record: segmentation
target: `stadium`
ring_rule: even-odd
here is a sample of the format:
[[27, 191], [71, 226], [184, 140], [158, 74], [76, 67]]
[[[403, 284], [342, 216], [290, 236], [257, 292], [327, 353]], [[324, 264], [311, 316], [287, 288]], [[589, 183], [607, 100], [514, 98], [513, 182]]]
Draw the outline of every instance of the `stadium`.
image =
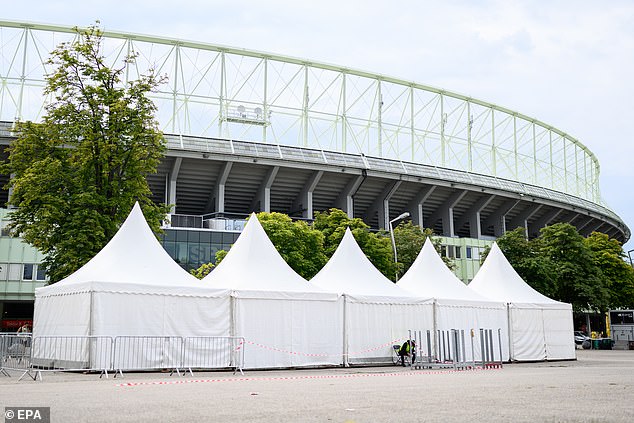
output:
[[[296, 219], [312, 219], [315, 212], [337, 207], [352, 217], [360, 217], [374, 229], [386, 229], [405, 211], [416, 225], [431, 228], [442, 237], [443, 253], [455, 260], [458, 276], [467, 283], [478, 272], [480, 251], [504, 232], [522, 226], [533, 237], [546, 225], [568, 221], [584, 236], [598, 230], [624, 243], [630, 238], [630, 229], [602, 200], [599, 186], [600, 164], [592, 152], [578, 140], [547, 123], [491, 103], [414, 82], [330, 64], [231, 47], [127, 33], [104, 32], [104, 54], [114, 67], [131, 51], [138, 54], [135, 66], [129, 68], [126, 77], [132, 80], [150, 68], [169, 79], [152, 97], [158, 108], [157, 117], [169, 148], [156, 174], [148, 178], [154, 201], [173, 205], [169, 223], [162, 236], [163, 247], [187, 270], [213, 260], [216, 250], [229, 248], [243, 228], [246, 216], [253, 211], [283, 212]], [[71, 27], [0, 21], [0, 145], [2, 157], [14, 136], [12, 129], [15, 120], [40, 120], [47, 100], [43, 95], [48, 55], [56, 46], [77, 36]], [[1, 190], [0, 285], [0, 312], [4, 331], [31, 319], [34, 289], [46, 283], [41, 254], [6, 232], [9, 192]], [[0, 175], [0, 181], [4, 187], [11, 175]]]

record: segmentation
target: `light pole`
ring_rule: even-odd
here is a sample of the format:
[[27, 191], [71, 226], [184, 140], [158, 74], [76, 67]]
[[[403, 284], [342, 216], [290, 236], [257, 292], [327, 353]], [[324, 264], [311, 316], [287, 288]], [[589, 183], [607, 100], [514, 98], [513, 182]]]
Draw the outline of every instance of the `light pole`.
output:
[[393, 223], [399, 220], [406, 218], [410, 216], [410, 212], [405, 212], [396, 217], [396, 218], [389, 221], [389, 226], [392, 244], [393, 248], [395, 265], [396, 265], [395, 276], [395, 282], [398, 282], [398, 272], [397, 263], [398, 265], [397, 256], [397, 252], [394, 235], [393, 228]]

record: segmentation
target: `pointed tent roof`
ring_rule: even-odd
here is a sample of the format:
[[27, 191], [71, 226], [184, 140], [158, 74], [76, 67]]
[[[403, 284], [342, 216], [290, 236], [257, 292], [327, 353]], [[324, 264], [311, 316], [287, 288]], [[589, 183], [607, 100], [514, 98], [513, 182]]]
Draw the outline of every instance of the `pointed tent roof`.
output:
[[428, 296], [439, 299], [474, 301], [490, 301], [489, 299], [471, 290], [461, 281], [457, 278], [454, 274], [446, 265], [438, 254], [430, 238], [427, 239], [413, 264], [403, 277], [398, 281], [397, 285], [402, 288], [415, 294]]
[[505, 302], [547, 304], [565, 304], [551, 299], [541, 294], [526, 283], [513, 268], [504, 255], [497, 243], [494, 243], [486, 259], [477, 274], [469, 285], [470, 288], [481, 295], [491, 299]]
[[92, 289], [123, 291], [147, 291], [153, 293], [159, 292], [184, 293], [191, 289], [211, 292], [200, 281], [179, 266], [162, 247], [147, 223], [137, 202], [128, 216], [115, 235], [94, 257], [78, 270], [64, 279], [52, 285], [39, 289], [41, 295]]
[[313, 277], [310, 282], [327, 291], [358, 296], [377, 296], [394, 298], [414, 297], [414, 295], [398, 287], [381, 273], [369, 260], [358, 245], [351, 231], [348, 227], [338, 247], [330, 259], [318, 274]]
[[266, 234], [256, 215], [252, 213], [244, 229], [221, 263], [208, 275], [202, 280], [207, 286], [247, 291], [269, 292], [317, 293], [325, 293], [321, 289], [310, 284], [293, 270], [284, 260]]

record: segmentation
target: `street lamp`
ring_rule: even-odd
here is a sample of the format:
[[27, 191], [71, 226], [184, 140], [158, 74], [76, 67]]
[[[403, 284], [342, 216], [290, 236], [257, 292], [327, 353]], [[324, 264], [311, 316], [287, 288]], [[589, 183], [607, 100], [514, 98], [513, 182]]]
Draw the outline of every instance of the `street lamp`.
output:
[[[397, 260], [397, 252], [394, 235], [393, 230], [393, 223], [402, 219], [406, 218], [410, 216], [410, 212], [405, 212], [396, 217], [396, 218], [389, 221], [389, 226], [392, 244], [393, 248], [395, 265], [397, 265], [398, 261]], [[396, 266], [395, 275], [395, 282], [398, 282], [398, 269]]]

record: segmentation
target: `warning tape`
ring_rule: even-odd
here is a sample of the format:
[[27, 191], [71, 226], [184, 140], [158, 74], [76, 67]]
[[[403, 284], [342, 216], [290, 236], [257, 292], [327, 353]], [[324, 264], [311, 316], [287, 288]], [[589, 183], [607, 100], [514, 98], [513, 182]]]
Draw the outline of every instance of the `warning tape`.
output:
[[[466, 370], [456, 370], [450, 369], [444, 370], [412, 371], [381, 373], [360, 373], [340, 375], [313, 375], [299, 376], [277, 377], [267, 377], [263, 378], [253, 377], [226, 378], [206, 379], [198, 379], [158, 381], [144, 382], [130, 382], [117, 384], [114, 386], [126, 388], [129, 387], [150, 386], [171, 385], [179, 385], [199, 383], [239, 382], [256, 381], [285, 381], [306, 380], [329, 379], [349, 379], [371, 377], [417, 376], [436, 374], [449, 374], [468, 371], [487, 370], [496, 370], [494, 369], [471, 368]], [[501, 368], [496, 369], [501, 370]]]
[[[286, 350], [271, 346], [255, 342], [249, 340], [245, 340], [245, 343], [252, 345], [265, 350], [278, 352], [296, 356], [315, 357], [332, 357], [341, 356], [341, 353], [335, 354], [325, 354], [307, 353], [303, 352]], [[348, 352], [347, 356], [351, 357], [358, 356], [370, 352], [378, 350], [396, 344], [401, 344], [399, 343], [405, 339], [396, 339], [386, 343], [363, 350], [354, 352]], [[239, 349], [242, 343], [236, 348]]]

